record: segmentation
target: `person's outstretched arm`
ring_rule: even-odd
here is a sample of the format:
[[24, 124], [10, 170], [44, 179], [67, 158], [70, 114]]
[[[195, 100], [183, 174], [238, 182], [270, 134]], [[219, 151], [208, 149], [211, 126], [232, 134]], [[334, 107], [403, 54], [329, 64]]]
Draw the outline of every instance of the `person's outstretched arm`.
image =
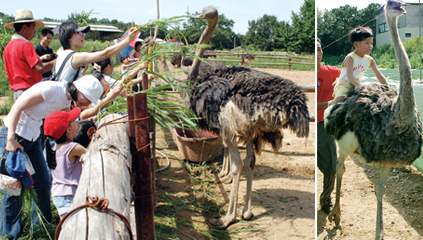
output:
[[123, 49], [136, 38], [138, 30], [139, 32], [141, 28], [132, 27], [129, 31], [129, 36], [121, 42], [115, 45], [108, 47], [105, 49], [101, 51], [91, 52], [82, 52], [75, 54], [74, 55], [72, 59], [72, 66], [75, 70], [76, 69], [83, 64], [87, 64], [100, 61], [101, 60], [105, 59], [114, 55], [121, 51]]

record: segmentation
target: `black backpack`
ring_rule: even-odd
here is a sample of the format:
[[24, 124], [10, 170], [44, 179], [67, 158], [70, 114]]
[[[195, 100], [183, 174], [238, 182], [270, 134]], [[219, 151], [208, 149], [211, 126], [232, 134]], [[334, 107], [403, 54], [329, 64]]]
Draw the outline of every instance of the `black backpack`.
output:
[[[59, 69], [57, 73], [55, 74], [56, 61], [54, 64], [52, 72], [52, 75], [48, 77], [43, 78], [41, 81], [57, 81], [57, 79], [60, 75], [65, 65], [68, 61], [70, 58], [75, 52], [71, 52], [71, 53], [67, 55]], [[80, 70], [81, 67], [79, 67], [77, 72], [72, 81], [75, 81], [79, 74]]]

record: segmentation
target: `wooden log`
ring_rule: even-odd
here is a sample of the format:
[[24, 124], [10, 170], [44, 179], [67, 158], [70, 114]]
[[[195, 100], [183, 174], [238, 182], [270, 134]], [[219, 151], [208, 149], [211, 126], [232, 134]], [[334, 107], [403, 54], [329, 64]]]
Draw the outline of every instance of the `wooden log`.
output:
[[296, 84], [305, 92], [315, 92], [315, 84]]
[[[130, 218], [130, 207], [132, 196], [132, 191], [130, 183], [130, 174], [132, 163], [132, 156], [130, 150], [130, 145], [125, 123], [105, 125], [96, 132], [91, 143], [88, 152], [81, 158], [84, 162], [80, 182], [73, 201], [71, 205], [70, 210], [85, 204], [87, 195], [92, 197], [105, 198], [109, 199], [109, 204], [108, 208], [122, 214], [129, 220]], [[77, 240], [82, 239], [131, 239], [130, 233], [122, 220], [115, 215], [104, 213], [91, 208], [83, 208], [69, 216], [63, 223], [59, 239], [73, 239]], [[108, 122], [122, 116], [114, 114], [105, 116], [100, 123]]]

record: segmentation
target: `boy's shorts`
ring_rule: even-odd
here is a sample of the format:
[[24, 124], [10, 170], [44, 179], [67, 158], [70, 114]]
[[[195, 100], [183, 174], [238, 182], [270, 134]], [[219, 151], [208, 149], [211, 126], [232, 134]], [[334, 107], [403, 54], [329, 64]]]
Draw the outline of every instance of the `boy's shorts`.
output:
[[74, 196], [70, 195], [66, 195], [68, 196], [56, 196], [52, 197], [53, 202], [57, 209], [59, 215], [61, 215], [66, 214], [69, 210], [71, 204], [73, 200]]
[[[343, 79], [341, 79], [337, 78], [335, 87], [334, 88], [333, 96], [335, 100], [338, 97], [345, 97], [348, 91], [355, 87], [354, 86], [350, 81]], [[361, 82], [360, 80], [356, 78], [356, 81], [361, 84]]]
[[354, 87], [352, 84], [336, 84], [334, 88], [333, 96], [335, 100], [338, 97], [345, 97], [346, 95], [349, 90]]

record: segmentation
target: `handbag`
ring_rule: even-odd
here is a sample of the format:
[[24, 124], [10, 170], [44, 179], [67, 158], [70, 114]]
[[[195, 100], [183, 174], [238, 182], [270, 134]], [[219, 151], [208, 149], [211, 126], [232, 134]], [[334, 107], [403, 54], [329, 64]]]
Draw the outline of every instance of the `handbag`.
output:
[[1, 193], [15, 196], [19, 196], [21, 193], [22, 185], [20, 181], [14, 178], [10, 177], [10, 176], [6, 169], [5, 164], [7, 157], [7, 153], [9, 152], [5, 151], [0, 161], [0, 191]]
[[[41, 81], [56, 81], [57, 79], [60, 75], [64, 67], [70, 58], [75, 52], [71, 52], [71, 53], [67, 55], [60, 67], [57, 73], [55, 75], [56, 61], [54, 64], [52, 72], [53, 74], [50, 76], [42, 79]], [[78, 69], [77, 76], [79, 72], [79, 70]], [[74, 79], [75, 81], [75, 76]]]
[[20, 181], [16, 179], [6, 175], [0, 174], [0, 191], [1, 193], [15, 196], [19, 196], [21, 193], [22, 185]]

